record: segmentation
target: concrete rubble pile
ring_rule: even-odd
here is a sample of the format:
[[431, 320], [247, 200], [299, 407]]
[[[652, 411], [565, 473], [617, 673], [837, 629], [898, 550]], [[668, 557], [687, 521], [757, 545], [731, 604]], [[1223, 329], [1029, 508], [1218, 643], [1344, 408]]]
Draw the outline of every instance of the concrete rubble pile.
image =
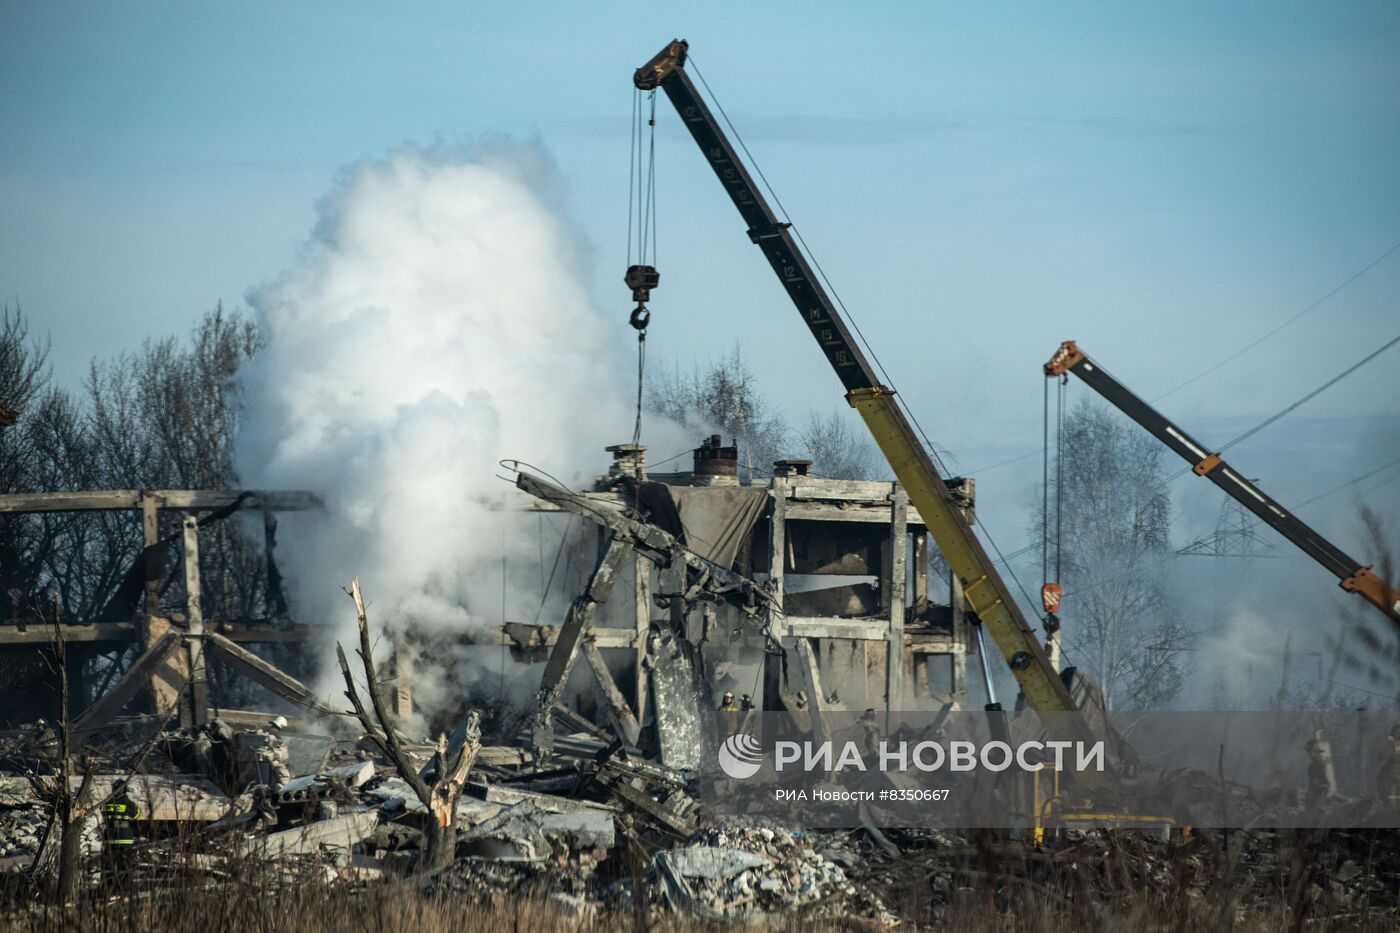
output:
[[[641, 756], [599, 729], [564, 731], [589, 724], [563, 709], [548, 765], [536, 769], [526, 736], [516, 745], [483, 745], [455, 811], [457, 834], [456, 859], [448, 869], [426, 877], [426, 883], [492, 900], [538, 892], [568, 916], [635, 904], [634, 878], [642, 881], [642, 902], [648, 912], [747, 918], [803, 910], [888, 922], [890, 915], [873, 895], [857, 890], [838, 863], [821, 854], [816, 839], [797, 830], [705, 825], [687, 775]], [[95, 880], [112, 867], [111, 854], [122, 856], [123, 883], [154, 884], [245, 873], [248, 863], [269, 867], [284, 883], [316, 878], [350, 884], [419, 876], [428, 813], [409, 785], [360, 735], [313, 735], [287, 729], [285, 719], [270, 717], [266, 727], [235, 729], [220, 721], [162, 733], [137, 774], [114, 769], [123, 749], [90, 758], [84, 827], [87, 867]], [[57, 786], [53, 735], [43, 728], [3, 737], [6, 773], [0, 776], [0, 868], [13, 875], [38, 872], [59, 833], [50, 832]], [[116, 827], [132, 831], [134, 844], [119, 843], [104, 810], [112, 800], [134, 805], [135, 818]], [[430, 745], [407, 745], [406, 752], [422, 767], [430, 761]], [[77, 792], [83, 779], [72, 774], [69, 786]]]
[[[427, 812], [403, 777], [361, 735], [328, 727], [323, 734], [287, 728], [280, 716], [262, 727], [235, 729], [220, 721], [162, 733], [136, 774], [115, 770], [123, 749], [93, 756], [88, 803], [117, 800], [135, 803], [134, 844], [122, 852], [127, 884], [189, 883], [247, 874], [248, 864], [264, 868], [273, 886], [313, 879], [352, 886], [396, 878], [497, 903], [527, 894], [543, 897], [564, 916], [583, 921], [610, 912], [746, 922], [783, 917], [895, 926], [912, 885], [935, 913], [988, 878], [1012, 878], [1108, 904], [1131, 888], [1205, 887], [1228, 872], [1240, 890], [1240, 908], [1273, 898], [1301, 852], [1319, 871], [1303, 885], [1313, 914], [1343, 919], [1360, 911], [1400, 913], [1400, 854], [1393, 840], [1376, 834], [1248, 832], [1200, 834], [1170, 841], [1135, 834], [1068, 831], [1046, 846], [1002, 832], [965, 836], [931, 830], [827, 830], [705, 818], [691, 776], [651, 760], [570, 711], [560, 709], [551, 758], [537, 767], [527, 735], [514, 744], [483, 745], [456, 808], [457, 856], [444, 871], [422, 872]], [[42, 726], [0, 737], [0, 871], [36, 873], [48, 848], [55, 790], [52, 734]], [[94, 880], [109, 870], [116, 839], [100, 811], [83, 820], [85, 861]], [[430, 745], [405, 748], [421, 767], [431, 759]]]

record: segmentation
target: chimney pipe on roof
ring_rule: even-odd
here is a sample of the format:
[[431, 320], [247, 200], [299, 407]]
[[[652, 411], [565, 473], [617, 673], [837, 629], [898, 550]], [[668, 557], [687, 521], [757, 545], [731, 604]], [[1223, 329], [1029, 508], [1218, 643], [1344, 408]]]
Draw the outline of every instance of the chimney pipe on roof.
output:
[[704, 440], [701, 446], [694, 450], [692, 484], [696, 486], [739, 486], [737, 440], [729, 446], [723, 446], [721, 435], [715, 434]]

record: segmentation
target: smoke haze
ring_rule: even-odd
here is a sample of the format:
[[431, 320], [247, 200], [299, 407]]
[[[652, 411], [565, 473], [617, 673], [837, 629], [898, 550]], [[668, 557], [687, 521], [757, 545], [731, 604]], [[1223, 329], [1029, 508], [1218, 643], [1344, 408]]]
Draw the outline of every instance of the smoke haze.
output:
[[536, 521], [511, 507], [521, 500], [498, 476], [503, 457], [532, 461], [572, 485], [603, 467], [602, 446], [631, 436], [626, 366], [616, 360], [611, 326], [590, 302], [581, 237], [560, 210], [562, 181], [538, 145], [498, 144], [469, 151], [407, 148], [350, 166], [319, 207], [319, 221], [292, 268], [250, 296], [267, 343], [242, 376], [246, 413], [237, 453], [240, 476], [249, 488], [308, 489], [325, 498], [324, 513], [284, 516], [278, 550], [296, 619], [327, 624], [342, 643], [353, 631], [353, 607], [340, 588], [359, 575], [377, 628], [463, 631], [500, 620], [503, 558], [535, 567]]

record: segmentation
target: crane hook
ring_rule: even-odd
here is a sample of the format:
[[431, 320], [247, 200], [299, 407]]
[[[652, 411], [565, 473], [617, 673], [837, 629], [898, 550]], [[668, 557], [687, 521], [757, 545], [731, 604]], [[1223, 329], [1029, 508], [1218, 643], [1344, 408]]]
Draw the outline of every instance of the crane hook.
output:
[[628, 322], [644, 336], [650, 320], [650, 313], [645, 304], [650, 298], [650, 291], [659, 286], [659, 274], [655, 267], [647, 265], [633, 265], [628, 268], [623, 281], [632, 291], [632, 299], [638, 303]]

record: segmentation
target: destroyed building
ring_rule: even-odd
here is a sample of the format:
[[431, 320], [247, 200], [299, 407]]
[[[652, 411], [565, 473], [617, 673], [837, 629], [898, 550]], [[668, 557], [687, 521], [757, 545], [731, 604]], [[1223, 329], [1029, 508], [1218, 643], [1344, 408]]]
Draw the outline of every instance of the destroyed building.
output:
[[[681, 547], [702, 563], [753, 582], [765, 593], [767, 630], [755, 616], [708, 592], [685, 593], [645, 545], [619, 557], [618, 586], [628, 590], [634, 617], [624, 623], [617, 605], [575, 646], [593, 673], [613, 672], [596, 693], [603, 706], [621, 696], [637, 724], [681, 692], [708, 706], [728, 691], [764, 710], [959, 709], [965, 704], [969, 636], [956, 578], [948, 577], [951, 606], [930, 600], [929, 534], [896, 482], [821, 479], [801, 460], [780, 460], [764, 482], [740, 484], [738, 449], [711, 436], [695, 449], [691, 471], [648, 475], [643, 446], [626, 444], [609, 448], [613, 461], [592, 489], [569, 493], [573, 503], [531, 497], [520, 506], [538, 511], [605, 509], [667, 535], [668, 547]], [[266, 566], [276, 575], [276, 512], [318, 507], [310, 493], [155, 491], [13, 495], [0, 502], [6, 513], [139, 510], [147, 533], [145, 551], [131, 556], [120, 591], [96, 620], [62, 620], [69, 653], [70, 696], [78, 730], [97, 730], [142, 693], [150, 710], [179, 708], [185, 725], [206, 722], [214, 710], [225, 722], [258, 724], [266, 713], [234, 709], [209, 694], [204, 651], [289, 703], [317, 704], [301, 680], [244, 647], [250, 644], [306, 644], [315, 628], [271, 607], [264, 619], [206, 620], [199, 603], [199, 527], [245, 509], [264, 516]], [[52, 703], [31, 688], [48, 674], [39, 658], [53, 637], [51, 627], [14, 613], [0, 628], [0, 649], [15, 675], [2, 689], [10, 725], [53, 716]], [[546, 620], [539, 627], [507, 622], [497, 637], [521, 659], [545, 660], [558, 643], [561, 624]], [[675, 633], [694, 647], [679, 676], [651, 646], [653, 632]], [[411, 712], [412, 666], [405, 652], [394, 674], [395, 714]], [[183, 611], [161, 612], [159, 594], [176, 575], [188, 593]], [[178, 537], [158, 537], [156, 516], [161, 510], [188, 514]], [[951, 484], [971, 511], [975, 481], [964, 479]], [[663, 688], [677, 676], [701, 686], [701, 693]], [[85, 661], [110, 656], [105, 671]]]
[[[615, 459], [591, 491], [561, 497], [525, 480], [520, 485], [541, 496], [533, 508], [641, 516], [701, 560], [762, 585], [769, 606], [766, 625], [726, 600], [684, 593], [670, 569], [656, 565], [641, 548], [629, 560], [635, 618], [625, 627], [614, 612], [584, 649], [603, 698], [631, 697], [630, 715], [644, 722], [650, 706], [692, 702], [713, 709], [727, 692], [756, 709], [820, 714], [825, 711], [959, 709], [966, 703], [969, 639], [958, 580], [948, 579], [951, 606], [930, 600], [929, 534], [897, 482], [821, 479], [805, 460], [778, 460], [766, 481], [741, 484], [738, 448], [713, 435], [694, 450], [691, 471], [648, 474], [642, 446], [629, 443], [608, 448]], [[698, 744], [694, 738], [661, 745], [662, 759], [687, 768]], [[648, 632], [680, 633], [691, 648], [680, 653], [661, 651]], [[967, 510], [973, 509], [973, 479], [953, 482]], [[519, 648], [540, 634], [513, 630]], [[622, 683], [602, 683], [600, 660]], [[664, 684], [687, 684], [694, 679], [701, 691], [666, 689]], [[699, 711], [686, 709], [682, 718], [689, 723]], [[663, 729], [670, 717], [657, 709]]]

